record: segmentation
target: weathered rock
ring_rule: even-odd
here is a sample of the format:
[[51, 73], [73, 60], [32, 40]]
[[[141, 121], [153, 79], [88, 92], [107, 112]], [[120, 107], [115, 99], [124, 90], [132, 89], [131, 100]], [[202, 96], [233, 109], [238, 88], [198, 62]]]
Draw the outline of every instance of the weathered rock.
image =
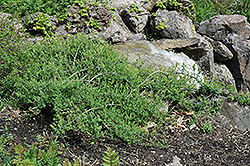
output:
[[151, 11], [154, 7], [157, 2], [161, 0], [149, 0], [151, 1], [145, 0], [139, 0], [139, 1], [141, 5], [142, 6], [144, 6], [142, 7], [149, 11]]
[[229, 70], [226, 66], [227, 65], [216, 63], [214, 63], [214, 71], [213, 75], [215, 79], [216, 77], [218, 81], [221, 82], [225, 82], [225, 85], [232, 85], [235, 89], [236, 87], [235, 81], [233, 77], [233, 76]]
[[66, 26], [67, 25], [64, 24], [60, 25], [56, 28], [55, 33], [55, 35], [60, 36], [67, 36], [65, 35], [69, 34], [66, 28]]
[[190, 58], [194, 60], [198, 63], [202, 70], [205, 74], [211, 76], [214, 71], [214, 65], [212, 48], [210, 44], [203, 37], [199, 36], [197, 38], [183, 39], [164, 39], [158, 40], [153, 43], [157, 48], [171, 51], [172, 50], [175, 52], [180, 53], [182, 52]]
[[166, 164], [166, 166], [184, 166], [180, 163], [181, 159], [179, 157], [175, 156], [173, 156], [173, 160], [172, 163]]
[[20, 21], [19, 23], [16, 18], [12, 18], [12, 15], [10, 14], [0, 12], [0, 20], [1, 24], [3, 21], [7, 21], [11, 24], [12, 24], [17, 28], [15, 29], [20, 29], [24, 26], [23, 25]]
[[[72, 5], [68, 10], [69, 15], [64, 22], [71, 23], [68, 25], [60, 24], [55, 31], [55, 34], [64, 36], [68, 34], [76, 34], [80, 32], [87, 34], [89, 34], [91, 38], [94, 38], [100, 36], [105, 40], [113, 43], [122, 42], [126, 41], [128, 37], [133, 35], [129, 30], [127, 26], [125, 25], [117, 11], [113, 9], [109, 9], [109, 7], [105, 6], [105, 3], [99, 3], [98, 7], [88, 2], [84, 2], [86, 6], [85, 8], [80, 7], [77, 3]], [[87, 6], [88, 10], [85, 10]]]
[[226, 65], [232, 73], [236, 83], [237, 90], [245, 93], [249, 92], [250, 88], [250, 41], [245, 39], [242, 37], [236, 34], [229, 34], [225, 40], [224, 42], [226, 46], [230, 49], [234, 56], [233, 58], [225, 62]]
[[171, 52], [164, 50], [157, 49], [153, 44], [148, 41], [127, 41], [126, 43], [122, 44], [117, 44], [114, 49], [117, 49], [121, 55], [127, 55], [128, 53], [128, 61], [131, 62], [140, 61], [144, 61], [145, 66], [152, 66], [155, 68], [159, 68], [160, 65], [163, 68], [168, 68], [173, 65], [177, 64], [177, 69], [181, 70], [182, 68], [183, 63], [187, 64], [186, 65], [186, 68], [189, 73], [193, 73], [193, 65], [196, 65], [195, 61], [191, 59], [186, 55], [182, 53], [177, 53]]
[[159, 38], [176, 39], [180, 38], [182, 39], [195, 38], [195, 34], [193, 28], [193, 24], [191, 20], [191, 19], [184, 15], [180, 15], [177, 11], [159, 10], [158, 9], [156, 13], [157, 15], [152, 19], [152, 23], [155, 29], [156, 29], [156, 33]]
[[136, 34], [135, 34], [131, 36], [129, 36], [127, 40], [146, 40], [146, 36], [144, 34], [140, 33]]
[[73, 23], [80, 23], [81, 21], [81, 17], [79, 13], [79, 12], [81, 9], [79, 5], [75, 4], [73, 4], [67, 11], [70, 15], [71, 16], [67, 17], [67, 21]]
[[218, 62], [223, 62], [225, 61], [233, 58], [233, 54], [232, 53], [222, 42], [218, 41], [216, 41], [210, 38], [205, 36], [206, 40], [207, 40], [212, 44], [213, 48], [214, 56], [214, 60]]
[[125, 7], [129, 5], [134, 4], [139, 5], [137, 0], [111, 0], [109, 3], [109, 5], [115, 8], [117, 8], [115, 9], [119, 12], [117, 13], [121, 13], [121, 12], [124, 8]]
[[247, 19], [245, 16], [239, 15], [217, 15], [205, 21], [200, 23], [197, 28], [197, 32], [203, 35], [209, 36], [210, 37], [215, 40], [221, 41], [225, 39], [226, 38], [228, 34], [233, 33], [237, 34], [241, 36], [246, 39], [249, 39], [250, 35], [250, 25], [247, 21]]
[[114, 11], [114, 16], [115, 16], [117, 20], [111, 19], [110, 24], [102, 33], [101, 31], [101, 36], [102, 36], [104, 40], [109, 41], [113, 43], [124, 42], [126, 41], [128, 37], [132, 36], [132, 34], [127, 27], [123, 22], [122, 19], [117, 12]]
[[222, 104], [222, 108], [217, 112], [216, 117], [223, 123], [227, 125], [231, 125], [236, 126], [240, 129], [243, 130], [250, 130], [250, 107], [246, 106], [241, 106], [237, 103], [227, 102], [226, 99], [225, 99]]
[[211, 76], [215, 72], [214, 67], [214, 56], [212, 46], [206, 39], [198, 34], [197, 33], [197, 38], [201, 40], [200, 41], [196, 50], [195, 48], [193, 53], [194, 57], [199, 57], [197, 63], [201, 68], [201, 69], [207, 76]]
[[149, 12], [145, 9], [140, 6], [138, 6], [134, 4], [130, 4], [121, 11], [120, 15], [126, 25], [131, 31], [135, 33], [139, 33], [143, 31], [145, 26], [146, 26], [148, 20]]
[[[188, 49], [188, 47], [196, 46], [197, 48], [199, 41], [199, 39], [195, 38], [192, 38], [188, 39], [163, 39], [157, 40], [154, 42], [153, 43], [155, 46], [161, 49], [170, 50], [168, 51], [181, 49], [185, 50], [183, 49]], [[182, 50], [181, 51], [182, 53]]]
[[[139, 0], [137, 2], [144, 8], [149, 11], [155, 10], [156, 7], [157, 9], [156, 4], [157, 2], [162, 0]], [[194, 8], [192, 4], [189, 0], [178, 0], [176, 1], [182, 4], [182, 5], [181, 9], [180, 7], [178, 11], [182, 11], [184, 7], [185, 8], [190, 8], [188, 9], [193, 10]]]

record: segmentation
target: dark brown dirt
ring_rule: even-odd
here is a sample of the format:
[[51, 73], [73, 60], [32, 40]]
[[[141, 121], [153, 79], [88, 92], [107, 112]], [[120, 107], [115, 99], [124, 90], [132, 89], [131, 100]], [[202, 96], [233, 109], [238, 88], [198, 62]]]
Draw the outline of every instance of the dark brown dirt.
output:
[[[248, 131], [241, 131], [232, 126], [225, 126], [211, 117], [205, 116], [196, 121], [195, 125], [187, 128], [183, 125], [181, 123], [177, 124], [178, 127], [167, 125], [159, 131], [160, 135], [155, 139], [161, 140], [161, 135], [165, 135], [165, 143], [169, 146], [164, 148], [157, 146], [151, 146], [153, 147], [129, 144], [120, 140], [112, 140], [104, 139], [101, 141], [96, 141], [89, 136], [73, 130], [67, 132], [68, 139], [59, 139], [63, 143], [67, 142], [69, 149], [67, 152], [66, 156], [71, 160], [77, 157], [84, 156], [86, 165], [99, 165], [103, 162], [102, 157], [103, 152], [109, 147], [117, 152], [120, 159], [119, 161], [121, 165], [145, 165], [149, 166], [153, 165], [162, 166], [166, 166], [173, 161], [173, 157], [179, 157], [181, 165], [188, 165], [192, 166], [197, 165], [223, 165], [246, 166], [250, 164], [250, 135]], [[52, 131], [45, 123], [41, 123], [38, 120], [31, 122], [24, 120], [20, 117], [18, 112], [9, 108], [5, 108], [0, 111], [0, 126], [4, 126], [7, 121], [8, 125], [9, 131], [14, 137], [14, 143], [20, 143], [23, 145], [29, 145], [36, 141], [36, 135], [50, 136]], [[211, 123], [213, 127], [211, 132], [205, 134], [202, 130], [201, 123]], [[178, 119], [179, 123], [182, 119], [182, 118]]]

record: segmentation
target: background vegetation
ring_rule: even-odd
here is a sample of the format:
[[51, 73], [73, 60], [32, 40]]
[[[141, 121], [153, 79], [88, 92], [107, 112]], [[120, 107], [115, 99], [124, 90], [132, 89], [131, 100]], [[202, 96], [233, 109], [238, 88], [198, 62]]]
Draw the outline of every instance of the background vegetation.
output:
[[248, 0], [189, 0], [194, 3], [195, 7], [195, 12], [196, 16], [195, 23], [198, 24], [201, 22], [206, 20], [216, 15], [229, 15], [236, 14], [243, 15], [247, 17], [248, 22], [250, 22], [250, 9], [249, 11], [250, 5], [250, 1]]
[[[111, 45], [99, 39], [90, 40], [88, 36], [81, 34], [65, 39], [58, 37], [49, 37], [40, 43], [33, 44], [25, 42], [25, 35], [24, 31], [16, 29], [8, 19], [2, 20], [0, 26], [1, 31], [0, 38], [1, 43], [0, 48], [0, 109], [7, 105], [16, 108], [27, 111], [26, 118], [39, 119], [45, 120], [50, 117], [49, 121], [58, 136], [64, 137], [66, 131], [73, 129], [90, 135], [98, 139], [108, 138], [125, 140], [130, 143], [155, 145], [152, 135], [157, 134], [157, 129], [163, 128], [172, 117], [170, 113], [174, 110], [180, 112], [187, 116], [192, 116], [193, 122], [196, 118], [205, 114], [213, 115], [221, 106], [222, 96], [231, 100], [238, 101], [242, 104], [250, 104], [250, 99], [248, 95], [239, 94], [231, 87], [226, 87], [223, 82], [219, 82], [214, 79], [200, 79], [199, 74], [187, 73], [184, 64], [182, 70], [177, 72], [176, 66], [166, 69], [154, 70], [139, 63], [129, 64], [126, 57], [122, 57], [115, 51]], [[1, 5], [4, 12], [15, 13], [20, 17], [35, 12], [44, 12], [50, 14], [61, 15], [73, 1], [51, 1], [13, 0], [11, 1], [1, 1]], [[238, 5], [225, 8], [209, 1], [194, 1], [196, 6], [197, 22], [201, 21], [221, 12], [242, 13], [250, 18], [248, 11], [240, 11], [237, 7], [250, 4], [245, 1], [237, 2]], [[42, 158], [33, 161], [34, 155], [38, 154], [37, 145], [32, 145], [29, 153], [24, 152], [21, 146], [17, 145], [14, 151], [18, 154], [15, 158], [7, 155], [5, 147], [11, 139], [7, 133], [0, 138], [0, 151], [1, 161], [6, 161], [10, 163], [17, 163], [26, 162], [35, 163]], [[41, 154], [51, 152], [51, 148], [59, 147], [55, 138], [45, 151], [38, 152]], [[154, 131], [147, 131], [147, 126], [150, 122], [156, 124]], [[170, 103], [169, 109], [160, 111], [166, 102]], [[164, 140], [158, 145], [164, 147], [168, 146]], [[54, 157], [55, 161], [42, 161], [58, 163], [62, 161]], [[51, 153], [51, 156], [60, 154]], [[208, 132], [209, 128], [203, 131]]]
[[[33, 13], [37, 12], [41, 12], [50, 15], [54, 15], [58, 18], [64, 15], [67, 9], [74, 3], [78, 3], [80, 1], [72, 0], [49, 0], [51, 1], [43, 0], [2, 0], [0, 3], [0, 11], [2, 10], [4, 12], [14, 14], [14, 13], [20, 17], [26, 16]], [[224, 15], [229, 14], [236, 14], [243, 15], [247, 17], [248, 21], [250, 21], [250, 0], [189, 0], [194, 3], [195, 7], [195, 12], [196, 16], [195, 20], [196, 24], [197, 24], [216, 15], [220, 14]], [[176, 0], [170, 0], [169, 2], [170, 4], [175, 3]], [[103, 2], [105, 0], [95, 0], [99, 2]], [[80, 0], [84, 2], [87, 2], [87, 0]]]

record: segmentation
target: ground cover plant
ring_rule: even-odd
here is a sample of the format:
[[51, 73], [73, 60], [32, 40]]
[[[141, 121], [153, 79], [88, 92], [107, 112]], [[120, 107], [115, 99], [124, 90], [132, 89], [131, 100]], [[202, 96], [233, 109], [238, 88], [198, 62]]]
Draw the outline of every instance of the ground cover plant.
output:
[[[249, 95], [237, 94], [233, 88], [226, 87], [214, 79], [201, 79], [198, 74], [186, 72], [184, 63], [181, 71], [177, 71], [175, 66], [168, 69], [159, 69], [147, 68], [141, 63], [128, 64], [126, 57], [122, 57], [115, 51], [111, 45], [99, 39], [90, 40], [88, 36], [81, 34], [64, 39], [59, 37], [51, 37], [35, 44], [25, 42], [24, 35], [8, 22], [1, 24], [0, 75], [0, 111], [9, 106], [26, 112], [24, 116], [28, 119], [32, 119], [44, 121], [48, 120], [58, 137], [65, 137], [65, 133], [72, 130], [87, 134], [99, 141], [104, 141], [105, 139], [122, 140], [126, 142], [142, 145], [156, 145], [165, 148], [169, 145], [161, 135], [161, 142], [156, 142], [154, 135], [160, 135], [160, 130], [173, 118], [170, 112], [177, 111], [182, 116], [192, 117], [193, 122], [200, 116], [207, 114], [212, 116], [219, 108], [223, 96], [231, 100], [238, 101], [242, 104], [250, 104]], [[15, 151], [17, 152], [16, 156], [8, 156], [5, 148], [11, 141], [11, 136], [5, 133], [1, 136], [0, 156], [6, 156], [3, 160], [10, 164], [17, 163], [21, 164], [32, 162], [34, 151], [39, 151], [46, 146], [41, 144], [32, 146], [29, 150], [24, 152], [22, 147], [17, 145]], [[210, 132], [210, 124], [204, 124], [204, 133]], [[158, 111], [164, 107], [164, 102], [170, 103], [169, 109]], [[53, 157], [56, 164], [63, 160]], [[26, 160], [22, 159], [24, 155], [30, 156]], [[52, 142], [59, 149], [57, 142]], [[197, 82], [200, 86], [197, 90], [196, 86]], [[48, 151], [55, 146], [50, 145]], [[152, 129], [149, 124], [155, 124]], [[118, 159], [113, 155], [114, 161]]]

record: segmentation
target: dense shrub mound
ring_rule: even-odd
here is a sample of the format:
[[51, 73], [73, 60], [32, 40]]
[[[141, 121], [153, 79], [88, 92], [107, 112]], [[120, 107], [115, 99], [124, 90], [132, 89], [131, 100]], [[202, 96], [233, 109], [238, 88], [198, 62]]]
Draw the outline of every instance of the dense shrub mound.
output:
[[188, 77], [182, 77], [177, 84], [173, 84], [177, 79], [178, 74], [171, 68], [168, 73], [162, 70], [154, 71], [137, 64], [130, 65], [126, 62], [126, 58], [119, 56], [110, 45], [98, 40], [90, 40], [87, 36], [79, 35], [66, 40], [59, 38], [50, 38], [43, 42], [35, 45], [27, 44], [22, 45], [18, 51], [3, 58], [4, 66], [11, 64], [11, 68], [3, 79], [5, 83], [2, 90], [3, 96], [13, 105], [24, 110], [29, 110], [29, 117], [52, 115], [56, 123], [55, 127], [62, 133], [66, 130], [74, 128], [95, 136], [106, 135], [121, 138], [127, 141], [137, 140], [138, 135], [144, 130], [142, 128], [147, 122], [156, 120], [164, 122], [165, 112], [159, 112], [158, 109], [161, 105], [162, 100], [171, 98], [175, 102], [182, 102], [194, 89], [194, 84], [186, 85]]
[[[167, 122], [170, 116], [168, 113], [171, 109], [159, 112], [159, 109], [164, 101], [170, 102], [172, 107], [182, 112], [193, 112], [193, 114], [214, 113], [220, 106], [220, 95], [224, 95], [228, 96], [233, 90], [225, 92], [220, 84], [209, 80], [201, 81], [196, 74], [191, 75], [185, 72], [185, 64], [181, 72], [177, 72], [174, 67], [164, 70], [159, 70], [147, 69], [141, 64], [128, 64], [125, 57], [120, 57], [118, 53], [108, 44], [98, 39], [91, 40], [86, 36], [80, 34], [66, 40], [58, 37], [54, 38], [49, 38], [42, 42], [34, 45], [28, 43], [21, 45], [17, 51], [2, 55], [2, 60], [1, 71], [5, 70], [4, 77], [1, 78], [4, 83], [1, 89], [2, 97], [11, 105], [22, 110], [28, 111], [28, 116], [32, 118], [46, 118], [51, 117], [52, 126], [59, 134], [63, 134], [68, 130], [72, 129], [81, 131], [96, 137], [105, 136], [121, 139], [130, 142], [136, 141], [141, 142], [144, 134], [147, 123], [152, 122], [156, 123], [159, 127]], [[200, 89], [195, 89], [196, 83], [195, 84], [194, 79], [200, 83]]]

